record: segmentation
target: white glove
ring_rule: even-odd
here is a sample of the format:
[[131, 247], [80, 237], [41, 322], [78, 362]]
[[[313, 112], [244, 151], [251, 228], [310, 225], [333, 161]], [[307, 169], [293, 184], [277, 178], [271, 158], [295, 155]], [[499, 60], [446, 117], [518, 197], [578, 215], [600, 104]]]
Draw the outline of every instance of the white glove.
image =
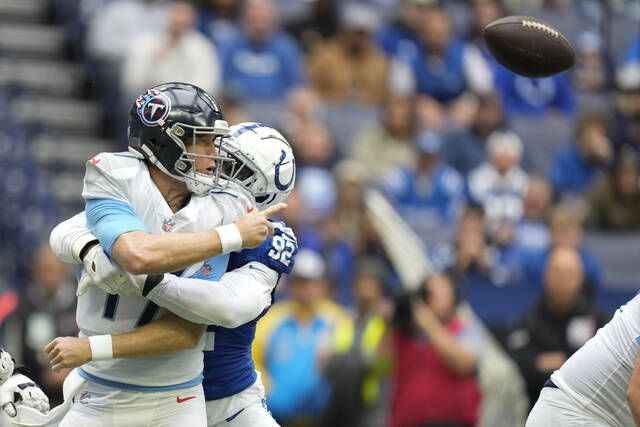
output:
[[110, 294], [119, 294], [122, 286], [127, 280], [127, 272], [122, 269], [119, 265], [112, 263], [100, 245], [94, 245], [85, 255], [83, 261], [85, 267], [78, 286], [77, 295], [80, 296], [84, 294], [92, 284]]
[[16, 374], [7, 380], [0, 388], [0, 407], [11, 417], [15, 417], [17, 413], [16, 409], [16, 405], [23, 405], [37, 410], [44, 414], [48, 413], [49, 409], [49, 399], [39, 387], [30, 379], [24, 375], [20, 374]]
[[132, 296], [142, 296], [147, 277], [149, 276], [145, 274], [137, 275], [127, 274], [128, 280], [123, 284], [119, 293], [123, 295]]
[[13, 375], [14, 367], [14, 363], [12, 358], [10, 354], [5, 350], [0, 348], [0, 386]]

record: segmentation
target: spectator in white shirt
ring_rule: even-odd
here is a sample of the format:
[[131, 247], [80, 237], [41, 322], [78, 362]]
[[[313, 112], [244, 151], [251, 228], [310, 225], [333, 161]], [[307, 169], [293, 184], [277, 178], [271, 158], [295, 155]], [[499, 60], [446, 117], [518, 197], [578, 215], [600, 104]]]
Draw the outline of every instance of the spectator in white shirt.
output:
[[217, 91], [220, 81], [220, 67], [216, 50], [214, 46], [208, 39], [193, 28], [197, 12], [189, 2], [177, 2], [172, 6], [169, 16], [169, 23], [166, 32], [144, 35], [134, 40], [126, 55], [122, 76], [122, 87], [126, 102], [128, 106], [137, 95], [147, 88], [163, 82], [178, 81], [193, 84], [213, 94]]

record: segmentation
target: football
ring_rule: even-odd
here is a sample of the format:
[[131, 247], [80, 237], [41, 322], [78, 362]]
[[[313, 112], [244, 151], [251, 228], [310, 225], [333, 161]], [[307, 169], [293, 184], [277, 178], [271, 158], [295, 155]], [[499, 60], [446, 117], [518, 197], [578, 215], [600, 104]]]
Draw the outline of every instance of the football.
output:
[[498, 62], [513, 72], [528, 77], [547, 77], [565, 71], [575, 63], [575, 53], [570, 43], [561, 32], [539, 19], [526, 16], [509, 16], [497, 20], [486, 26], [483, 33], [486, 44], [490, 52]]

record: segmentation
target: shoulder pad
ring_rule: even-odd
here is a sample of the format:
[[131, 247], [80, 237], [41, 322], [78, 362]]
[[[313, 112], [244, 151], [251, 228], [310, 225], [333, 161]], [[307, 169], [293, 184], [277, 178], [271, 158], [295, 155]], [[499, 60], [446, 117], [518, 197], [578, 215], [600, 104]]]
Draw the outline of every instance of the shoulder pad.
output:
[[87, 161], [84, 182], [84, 186], [82, 196], [86, 199], [94, 199], [103, 198], [116, 199], [126, 201], [130, 182], [134, 181], [144, 167], [144, 163], [139, 159], [135, 157], [127, 155], [129, 153], [101, 153]]

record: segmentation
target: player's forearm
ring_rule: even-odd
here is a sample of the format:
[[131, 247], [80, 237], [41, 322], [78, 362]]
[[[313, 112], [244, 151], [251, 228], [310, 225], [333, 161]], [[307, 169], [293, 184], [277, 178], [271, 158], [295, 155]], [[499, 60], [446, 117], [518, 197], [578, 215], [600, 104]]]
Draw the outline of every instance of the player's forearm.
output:
[[131, 332], [112, 336], [113, 358], [138, 358], [160, 356], [194, 348], [198, 343], [205, 327], [180, 318], [168, 312], [168, 314]]
[[59, 224], [52, 230], [49, 241], [52, 249], [56, 256], [64, 262], [71, 263], [81, 263], [80, 254], [85, 246], [90, 242], [98, 240], [87, 228], [85, 216], [83, 212]]
[[276, 272], [257, 262], [253, 262], [226, 274], [217, 282], [198, 279], [182, 278], [166, 274], [160, 284], [156, 286], [147, 294], [147, 298], [183, 318], [196, 323], [220, 325], [229, 328], [234, 328], [253, 320], [266, 308], [271, 304], [271, 294], [277, 283], [278, 277]]
[[201, 232], [189, 233], [179, 233], [158, 235], [139, 231], [126, 233], [118, 237], [113, 247], [112, 254], [115, 260], [126, 270], [133, 274], [158, 274], [181, 270], [193, 264], [221, 255], [224, 251], [217, 231], [210, 230]]

